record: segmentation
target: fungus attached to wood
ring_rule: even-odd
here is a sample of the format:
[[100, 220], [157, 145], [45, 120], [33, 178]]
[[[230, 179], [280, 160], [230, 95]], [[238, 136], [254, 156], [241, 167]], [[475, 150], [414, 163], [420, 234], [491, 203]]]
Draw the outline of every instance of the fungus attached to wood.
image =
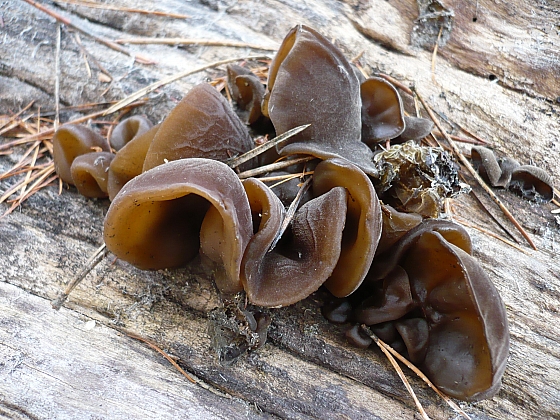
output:
[[170, 162], [143, 173], [126, 184], [113, 201], [105, 218], [104, 237], [108, 249], [118, 257], [142, 269], [157, 269], [183, 266], [197, 255], [201, 246], [209, 259], [221, 265], [223, 272], [218, 274], [216, 281], [220, 290], [230, 293], [240, 291], [239, 269], [245, 248], [252, 234], [251, 212], [244, 189], [236, 174], [225, 164], [213, 160], [192, 158]]
[[303, 25], [298, 25], [288, 33], [270, 67], [268, 79], [267, 92], [263, 101], [263, 113], [269, 116], [278, 134], [301, 125], [312, 124], [309, 128], [289, 140], [279, 148], [280, 155], [308, 154], [324, 159], [335, 157], [343, 157], [357, 165], [365, 172], [371, 175], [375, 175], [375, 168], [371, 161], [373, 152], [361, 141], [361, 106], [359, 82], [350, 64], [341, 52], [325, 38], [314, 30]]
[[[227, 101], [209, 84], [202, 83], [192, 88], [182, 100], [171, 112], [161, 124], [149, 148], [143, 167], [143, 172], [169, 161], [187, 158], [203, 158], [224, 161], [232, 157], [246, 152], [253, 148], [254, 144], [245, 126], [233, 111]], [[244, 165], [242, 169], [250, 169], [250, 163]]]
[[110, 152], [110, 148], [108, 142], [101, 136], [84, 125], [68, 124], [59, 128], [53, 136], [53, 158], [56, 171], [60, 178], [66, 183], [73, 184], [72, 174], [70, 169], [75, 158], [81, 155], [93, 152]]
[[109, 141], [111, 146], [117, 151], [121, 150], [128, 142], [150, 130], [153, 125], [146, 117], [138, 115], [136, 116], [130, 117], [120, 122], [114, 129]]
[[74, 184], [79, 192], [86, 197], [95, 198], [104, 198], [108, 196], [107, 187], [108, 189], [108, 173], [111, 162], [115, 156], [113, 153], [105, 152], [93, 152], [76, 157], [73, 162], [71, 168], [71, 173]]

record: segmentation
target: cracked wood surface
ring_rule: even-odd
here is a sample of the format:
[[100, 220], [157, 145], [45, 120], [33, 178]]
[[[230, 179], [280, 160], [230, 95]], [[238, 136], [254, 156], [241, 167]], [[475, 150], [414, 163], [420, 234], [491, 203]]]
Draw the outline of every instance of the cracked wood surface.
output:
[[[197, 265], [180, 271], [143, 272], [109, 256], [86, 278], [59, 313], [50, 309], [50, 302], [101, 243], [102, 220], [109, 203], [85, 199], [69, 188], [59, 196], [53, 186], [26, 201], [22, 208], [0, 222], [0, 413], [7, 418], [164, 418], [415, 418], [417, 410], [387, 360], [377, 349], [357, 350], [345, 344], [340, 327], [328, 324], [319, 313], [324, 291], [290, 307], [273, 311], [268, 344], [228, 367], [219, 363], [208, 332], [208, 312], [220, 304], [208, 275]], [[560, 173], [559, 70], [558, 2], [479, 2], [475, 11], [450, 1], [444, 3], [456, 16], [447, 45], [439, 47], [434, 83], [431, 73], [431, 48], [419, 49], [409, 41], [419, 11], [415, 2], [374, 0], [240, 1], [203, 0], [199, 2], [135, 0], [133, 7], [178, 12], [192, 17], [182, 20], [95, 9], [53, 2], [43, 3], [92, 33], [112, 39], [143, 36], [224, 39], [275, 47], [294, 23], [307, 23], [331, 38], [350, 58], [363, 51], [362, 63], [413, 84], [437, 111], [490, 141], [498, 152], [544, 167], [557, 178]], [[511, 354], [500, 393], [493, 400], [461, 405], [473, 418], [560, 418], [560, 348], [558, 328], [560, 305], [559, 223], [550, 213], [553, 205], [532, 205], [504, 191], [497, 191], [538, 245], [535, 253], [520, 240], [524, 253], [471, 228], [476, 255], [498, 288], [506, 304], [512, 337]], [[153, 58], [158, 64], [149, 67], [80, 35], [84, 48], [114, 76], [112, 84], [100, 82], [95, 64], [90, 61], [93, 74], [90, 79], [72, 31], [62, 31], [60, 96], [63, 106], [118, 99], [164, 76], [226, 58], [253, 55], [256, 51], [245, 48], [149, 45], [126, 45], [127, 50]], [[32, 100], [44, 111], [53, 107], [56, 27], [54, 20], [22, 1], [2, 2], [0, 26], [0, 114], [16, 112]], [[223, 74], [223, 70], [211, 69], [158, 90], [141, 110], [154, 122], [161, 120], [188, 89], [205, 78]], [[160, 355], [114, 328], [118, 325], [152, 340], [214, 392], [188, 382]], [[477, 225], [503, 235], [472, 197], [463, 196], [453, 202], [455, 213]], [[416, 378], [408, 377], [431, 418], [450, 419], [457, 416]], [[0, 156], [0, 172], [12, 166], [19, 155]], [[12, 184], [10, 180], [0, 183], [2, 192]], [[63, 121], [78, 114], [63, 113]]]

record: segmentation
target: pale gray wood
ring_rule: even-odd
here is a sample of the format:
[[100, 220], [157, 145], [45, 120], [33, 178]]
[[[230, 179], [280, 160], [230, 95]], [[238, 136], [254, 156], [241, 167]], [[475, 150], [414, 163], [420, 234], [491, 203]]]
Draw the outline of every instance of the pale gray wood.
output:
[[[109, 257], [86, 278], [59, 313], [49, 310], [49, 302], [101, 243], [102, 218], [108, 203], [83, 199], [71, 188], [58, 196], [54, 186], [30, 199], [20, 210], [0, 221], [1, 355], [0, 413], [17, 418], [76, 418], [88, 415], [104, 418], [151, 418], [150, 403], [160, 406], [160, 418], [172, 418], [189, 412], [210, 418], [278, 416], [289, 418], [413, 418], [416, 409], [394, 372], [379, 350], [358, 351], [345, 344], [339, 328], [329, 324], [320, 316], [321, 293], [288, 308], [271, 311], [273, 321], [267, 345], [230, 366], [219, 365], [208, 331], [207, 313], [220, 304], [208, 275], [198, 266], [176, 272], [144, 273]], [[416, 16], [413, 2], [309, 0], [305, 2], [264, 0], [186, 2], [169, 0], [158, 2], [157, 9], [192, 15], [188, 20], [172, 20], [44, 2], [94, 33], [114, 39], [142, 35], [236, 40], [275, 46], [295, 23], [308, 23], [335, 41], [350, 58], [362, 52], [367, 71], [379, 69], [416, 86], [435, 109], [492, 142], [498, 152], [542, 166], [557, 178], [560, 173], [559, 79], [548, 76], [560, 47], [554, 27], [560, 8], [557, 2], [509, 2], [514, 13], [504, 13], [504, 5], [479, 1], [479, 26], [462, 26], [469, 11], [449, 2], [459, 16], [448, 46], [440, 46], [434, 81], [431, 72], [431, 51], [409, 46], [410, 29]], [[512, 337], [511, 355], [501, 392], [491, 400], [462, 406], [476, 418], [560, 418], [560, 347], [558, 330], [560, 305], [559, 222], [550, 212], [552, 205], [536, 206], [506, 192], [499, 192], [540, 249], [533, 252], [522, 242], [525, 254], [471, 228], [476, 253], [506, 302]], [[61, 102], [68, 105], [120, 98], [164, 76], [221, 59], [263, 53], [245, 49], [213, 47], [126, 46], [130, 50], [157, 60], [155, 67], [140, 64], [81, 35], [84, 46], [117, 78], [111, 85], [99, 82], [94, 64], [92, 79], [88, 79], [81, 53], [68, 33], [63, 31], [61, 63]], [[34, 98], [43, 111], [53, 106], [55, 21], [23, 2], [9, 0], [1, 10], [4, 26], [0, 28], [0, 113], [15, 112]], [[212, 69], [161, 89], [140, 112], [148, 114], [154, 123], [161, 119], [194, 83], [224, 73]], [[208, 385], [236, 397], [227, 400], [184, 380], [161, 356], [112, 328], [119, 325], [153, 340], [180, 360], [181, 365]], [[502, 235], [474, 200], [465, 196], [453, 202], [457, 214]], [[410, 379], [432, 418], [455, 418], [455, 414], [418, 380]], [[145, 9], [156, 7], [152, 1], [118, 2]], [[0, 157], [2, 172], [17, 160], [17, 155]], [[96, 404], [106, 396], [114, 412]], [[488, 80], [488, 73], [495, 67], [498, 83]], [[91, 320], [97, 321], [94, 329], [84, 330]], [[531, 27], [527, 16], [538, 16]], [[0, 183], [3, 192], [12, 181]], [[88, 372], [80, 380], [75, 372]], [[538, 35], [540, 26], [549, 32]]]

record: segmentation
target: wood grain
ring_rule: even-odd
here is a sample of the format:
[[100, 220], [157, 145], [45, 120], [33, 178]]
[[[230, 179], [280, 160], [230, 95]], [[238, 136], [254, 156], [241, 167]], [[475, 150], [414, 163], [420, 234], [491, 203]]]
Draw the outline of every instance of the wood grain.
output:
[[[101, 243], [102, 220], [109, 203], [82, 198], [71, 187], [59, 194], [50, 186], [0, 222], [0, 411], [7, 418], [163, 418], [415, 418], [415, 406], [388, 362], [378, 350], [357, 350], [345, 344], [341, 329], [326, 322], [319, 313], [324, 291], [290, 307], [270, 311], [272, 323], [267, 344], [230, 365], [220, 364], [209, 329], [209, 313], [221, 304], [209, 276], [199, 264], [179, 271], [143, 272], [109, 256], [88, 275], [59, 313], [50, 309], [50, 302]], [[477, 22], [472, 22], [473, 11], [451, 1], [444, 4], [457, 16], [447, 44], [439, 49], [434, 80], [431, 71], [431, 50], [410, 45], [410, 34], [419, 10], [414, 2], [309, 0], [301, 1], [206, 0], [198, 2], [137, 0], [115, 4], [187, 14], [191, 19], [170, 19], [47, 2], [43, 3], [98, 35], [112, 39], [142, 36], [209, 38], [276, 46], [295, 23], [308, 23], [329, 37], [351, 58], [363, 51], [362, 61], [367, 71], [384, 71], [408, 84], [413, 82], [435, 110], [491, 142], [497, 152], [540, 165], [559, 178], [560, 158], [557, 61], [559, 50], [557, 19], [560, 9], [558, 2], [478, 2]], [[476, 254], [506, 302], [512, 337], [511, 354], [500, 393], [490, 401], [460, 405], [475, 418], [560, 418], [560, 303], [559, 222], [550, 212], [552, 205], [533, 205], [505, 191], [497, 191], [537, 244], [538, 251], [531, 251], [514, 232], [525, 253], [471, 228]], [[152, 45], [129, 45], [128, 50], [155, 59], [158, 65], [144, 66], [81, 35], [83, 46], [115, 77], [111, 84], [101, 82], [91, 59], [92, 77], [88, 78], [84, 60], [71, 32], [63, 30], [61, 60], [61, 101], [64, 106], [121, 98], [169, 74], [235, 56], [253, 55], [256, 51], [244, 48]], [[53, 107], [56, 22], [24, 2], [10, 2], [0, 11], [4, 25], [0, 27], [0, 114], [16, 112], [32, 100], [44, 112]], [[224, 74], [223, 69], [213, 69], [159, 89], [139, 112], [147, 114], [154, 123], [162, 119], [190, 87], [206, 78]], [[472, 197], [463, 196], [453, 201], [454, 212], [476, 225], [503, 235]], [[156, 342], [211, 391], [186, 381], [162, 356], [116, 329], [125, 328]], [[454, 419], [457, 415], [414, 377], [406, 371], [431, 418]], [[20, 152], [0, 158], [0, 172], [17, 162]], [[0, 188], [4, 192], [13, 181], [1, 181]], [[67, 112], [60, 116], [64, 121], [78, 114]], [[495, 83], [488, 79], [490, 72], [498, 77]], [[501, 217], [488, 200], [487, 206]]]

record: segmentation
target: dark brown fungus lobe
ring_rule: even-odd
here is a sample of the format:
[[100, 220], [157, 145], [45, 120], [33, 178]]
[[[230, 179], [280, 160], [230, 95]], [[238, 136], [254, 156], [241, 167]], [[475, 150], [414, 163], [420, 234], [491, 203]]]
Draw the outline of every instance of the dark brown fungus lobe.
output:
[[86, 197], [95, 198], [104, 198], [108, 196], [107, 189], [109, 165], [116, 155], [108, 152], [94, 152], [76, 157], [73, 162], [71, 168], [71, 173], [74, 184], [79, 192]]
[[382, 218], [380, 204], [372, 184], [368, 177], [357, 167], [344, 159], [337, 158], [326, 160], [318, 164], [313, 175], [313, 194], [318, 196], [336, 187], [344, 187], [348, 192], [347, 205], [348, 209], [345, 215], [340, 215], [346, 219], [342, 240], [342, 245], [340, 257], [335, 269], [325, 285], [330, 292], [337, 297], [346, 297], [357, 289], [365, 277], [372, 262], [381, 234]]
[[[250, 207], [243, 187], [234, 171], [224, 164], [213, 160], [192, 158], [174, 161], [145, 172], [128, 182], [114, 199], [105, 218], [104, 239], [108, 249], [118, 257], [142, 269], [159, 269], [183, 266], [198, 254], [201, 247], [211, 261], [221, 260], [224, 276], [216, 279], [218, 287], [225, 292], [240, 291], [239, 271], [242, 255], [252, 234]], [[211, 216], [212, 220], [207, 222], [205, 218]], [[203, 232], [205, 223], [208, 230]]]
[[108, 174], [108, 183], [107, 187], [109, 199], [112, 200], [126, 183], [135, 177], [141, 174], [146, 156], [150, 145], [160, 125], [157, 125], [152, 127], [146, 132], [133, 138], [121, 149], [120, 149], [111, 163]]
[[372, 77], [363, 82], [360, 87], [361, 101], [362, 141], [372, 147], [375, 143], [394, 138], [400, 135], [405, 129], [404, 113], [401, 99], [399, 94], [394, 86], [382, 78]]
[[298, 25], [288, 33], [270, 67], [268, 81], [267, 92], [263, 101], [263, 114], [269, 116], [277, 133], [283, 133], [300, 125], [311, 124], [308, 128], [278, 147], [281, 155], [298, 154], [308, 154], [324, 159], [335, 157], [343, 157], [353, 162], [368, 174], [375, 175], [375, 168], [371, 161], [373, 152], [361, 141], [361, 106], [359, 82], [350, 64], [341, 52], [325, 38], [314, 30], [303, 25]]
[[368, 325], [373, 325], [395, 320], [400, 318], [407, 314], [416, 305], [413, 301], [410, 286], [409, 277], [406, 271], [397, 265], [384, 279], [380, 290], [376, 291], [370, 297], [366, 299], [355, 309], [354, 316], [356, 321]]
[[392, 144], [398, 144], [403, 143], [410, 140], [419, 140], [429, 135], [434, 127], [434, 123], [430, 120], [425, 118], [420, 118], [414, 117], [404, 116], [405, 128], [403, 132], [398, 136], [392, 140]]
[[258, 77], [249, 70], [243, 67], [236, 65], [231, 65], [227, 67], [228, 84], [233, 98], [241, 109], [247, 111], [246, 120], [248, 124], [253, 124], [262, 116], [261, 105], [265, 92], [265, 88]]
[[352, 306], [348, 299], [340, 298], [332, 298], [323, 305], [321, 309], [323, 316], [330, 322], [337, 324], [344, 324], [349, 320], [353, 310]]
[[469, 254], [472, 254], [472, 243], [469, 234], [462, 226], [452, 222], [444, 220], [432, 219], [426, 219], [405, 234], [391, 247], [382, 254], [377, 255], [372, 264], [368, 273], [368, 282], [373, 282], [383, 280], [398, 264], [423, 233], [434, 231], [439, 233], [450, 243], [462, 249]]
[[110, 148], [108, 142], [101, 136], [84, 125], [68, 124], [59, 128], [53, 136], [53, 158], [56, 171], [60, 178], [66, 183], [73, 184], [72, 176], [70, 168], [73, 162], [76, 157], [84, 154], [99, 151], [110, 152]]
[[276, 235], [283, 219], [284, 209], [278, 198], [260, 181], [249, 179], [244, 182], [253, 215], [258, 215], [260, 222], [256, 232], [248, 245], [243, 258], [241, 277], [249, 301], [256, 305], [268, 307], [278, 307], [293, 304], [305, 298], [317, 290], [331, 274], [338, 260], [344, 225], [344, 220], [340, 215], [346, 212], [346, 191], [342, 188], [336, 188], [321, 196], [310, 201], [301, 207], [295, 214], [291, 224], [276, 247], [269, 251], [270, 246]]
[[381, 205], [382, 215], [382, 221], [383, 223], [380, 241], [376, 251], [376, 255], [384, 252], [392, 246], [403, 236], [409, 231], [420, 224], [423, 219], [421, 215], [416, 213], [411, 213], [399, 212], [392, 207], [387, 205]]
[[[471, 150], [471, 158], [474, 169], [478, 171], [479, 175], [486, 180], [493, 186], [498, 186], [502, 171], [493, 151], [483, 146], [473, 146]], [[505, 184], [500, 186], [505, 187]]]
[[[203, 83], [192, 88], [161, 124], [150, 146], [143, 169], [145, 171], [169, 161], [187, 158], [203, 158], [223, 161], [252, 149], [254, 145], [245, 126], [233, 111], [228, 103], [217, 90], [208, 84]], [[246, 163], [241, 169], [250, 169], [251, 163]]]
[[422, 316], [426, 321], [429, 338], [419, 330], [413, 332], [410, 326], [404, 326], [407, 347], [410, 353], [415, 354], [417, 366], [447, 395], [464, 400], [473, 401], [491, 397], [499, 390], [509, 351], [509, 334], [505, 307], [497, 290], [475, 259], [460, 248], [447, 241], [440, 233], [427, 231], [421, 235], [401, 263], [409, 275], [413, 297], [421, 308]]
[[367, 348], [371, 345], [373, 341], [370, 337], [365, 334], [359, 324], [355, 324], [349, 328], [345, 333], [346, 338], [349, 343], [359, 348], [363, 348], [363, 349]]
[[146, 133], [153, 125], [146, 117], [138, 115], [127, 118], [120, 122], [114, 129], [110, 138], [110, 145], [117, 151], [121, 150], [127, 143], [136, 137]]
[[521, 165], [512, 172], [509, 188], [523, 196], [525, 198], [539, 202], [548, 202], [552, 200], [554, 193], [552, 183], [552, 178], [547, 172], [540, 168], [530, 165]]

